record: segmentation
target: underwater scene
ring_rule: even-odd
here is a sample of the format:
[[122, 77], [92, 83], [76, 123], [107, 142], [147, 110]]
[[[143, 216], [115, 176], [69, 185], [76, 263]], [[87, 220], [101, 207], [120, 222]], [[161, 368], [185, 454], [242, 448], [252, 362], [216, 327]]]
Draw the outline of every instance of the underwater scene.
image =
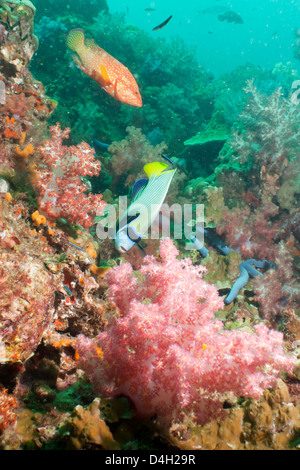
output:
[[300, 0], [188, 0], [184, 4], [178, 0], [0, 0], [0, 450], [87, 450], [177, 453], [205, 450], [300, 450], [300, 207]]

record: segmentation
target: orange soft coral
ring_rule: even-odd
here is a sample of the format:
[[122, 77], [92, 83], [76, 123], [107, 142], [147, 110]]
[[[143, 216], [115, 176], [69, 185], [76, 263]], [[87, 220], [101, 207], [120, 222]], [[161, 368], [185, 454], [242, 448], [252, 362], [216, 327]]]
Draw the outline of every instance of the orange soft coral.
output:
[[43, 215], [39, 214], [38, 210], [37, 212], [36, 210], [31, 216], [35, 226], [40, 226], [38, 225], [45, 224], [46, 222], [46, 217]]
[[24, 149], [20, 149], [20, 148], [18, 145], [16, 148], [16, 154], [21, 157], [25, 159], [30, 155], [32, 155], [34, 151], [33, 146], [32, 144], [28, 144]]
[[18, 135], [15, 131], [14, 131], [8, 128], [6, 128], [3, 133], [4, 138], [20, 139], [19, 133]]

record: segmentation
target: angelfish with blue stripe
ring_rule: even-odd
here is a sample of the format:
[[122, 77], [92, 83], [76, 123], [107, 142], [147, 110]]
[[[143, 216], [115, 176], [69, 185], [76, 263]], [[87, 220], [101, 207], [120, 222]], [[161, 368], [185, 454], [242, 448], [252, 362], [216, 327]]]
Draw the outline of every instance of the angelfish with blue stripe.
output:
[[[115, 247], [121, 253], [126, 253], [135, 245], [137, 245], [142, 254], [146, 254], [144, 249], [140, 243], [142, 237], [146, 234], [158, 215], [167, 193], [173, 178], [178, 168], [168, 169], [168, 164], [161, 162], [150, 162], [143, 167], [147, 177], [137, 180], [132, 189], [131, 196], [131, 202], [124, 216], [120, 219], [116, 229], [115, 238]], [[163, 158], [175, 166], [172, 160], [162, 154]]]

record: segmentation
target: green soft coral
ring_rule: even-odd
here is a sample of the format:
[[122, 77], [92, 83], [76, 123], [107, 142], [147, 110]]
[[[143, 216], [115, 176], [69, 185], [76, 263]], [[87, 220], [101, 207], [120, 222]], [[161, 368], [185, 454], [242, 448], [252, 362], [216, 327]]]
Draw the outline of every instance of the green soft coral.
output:
[[224, 120], [222, 112], [216, 111], [213, 115], [207, 126], [203, 132], [199, 132], [193, 137], [189, 139], [184, 142], [185, 145], [202, 145], [210, 142], [221, 141], [225, 141], [229, 138], [230, 134], [230, 129], [229, 125]]
[[220, 220], [222, 220], [223, 212], [225, 206], [223, 194], [223, 188], [219, 187], [210, 186], [204, 190], [206, 198], [205, 211], [205, 222], [206, 226], [213, 225], [217, 225]]
[[219, 289], [227, 288], [231, 288], [232, 284], [240, 274], [239, 265], [241, 261], [241, 256], [237, 253], [233, 251], [229, 252], [227, 256], [222, 255], [218, 255], [214, 250], [210, 250], [209, 255], [201, 261], [201, 265], [205, 266], [207, 269], [207, 271], [203, 277], [208, 283], [213, 284]]

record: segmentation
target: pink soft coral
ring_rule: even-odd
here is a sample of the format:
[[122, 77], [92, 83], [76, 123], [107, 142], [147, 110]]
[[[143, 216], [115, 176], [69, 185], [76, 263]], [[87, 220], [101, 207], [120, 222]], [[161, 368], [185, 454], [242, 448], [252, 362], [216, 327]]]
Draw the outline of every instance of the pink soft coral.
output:
[[238, 395], [259, 397], [264, 388], [272, 386], [282, 370], [290, 371], [294, 361], [285, 355], [282, 348], [282, 335], [261, 324], [255, 327], [255, 334], [239, 331], [224, 331], [222, 322], [214, 317], [214, 312], [223, 307], [223, 301], [218, 295], [217, 289], [202, 279], [203, 267], [193, 266], [190, 259], [176, 259], [178, 252], [171, 240], [165, 239], [161, 243], [159, 260], [152, 256], [146, 257], [140, 271], [135, 273], [129, 264], [125, 263], [108, 272], [109, 296], [119, 310], [119, 317], [111, 320], [106, 330], [93, 340], [80, 335], [77, 342], [80, 365], [92, 379], [96, 392], [106, 397], [125, 395], [131, 398], [140, 417], [150, 417], [155, 415], [169, 423], [173, 419], [180, 419], [183, 413], [191, 413], [199, 424], [203, 424], [222, 413], [223, 394], [230, 391]]
[[41, 164], [38, 168], [38, 173], [35, 173], [34, 184], [39, 193], [39, 207], [49, 218], [64, 218], [73, 223], [79, 223], [85, 228], [91, 227], [93, 220], [93, 216], [101, 214], [104, 204], [101, 195], [84, 194], [88, 188], [82, 182], [81, 177], [98, 175], [100, 171], [100, 162], [95, 160], [93, 149], [88, 144], [84, 142], [76, 146], [66, 146], [62, 145], [63, 140], [68, 138], [70, 130], [68, 127], [63, 132], [58, 124], [50, 128], [51, 139], [45, 141], [39, 148], [41, 159]]

